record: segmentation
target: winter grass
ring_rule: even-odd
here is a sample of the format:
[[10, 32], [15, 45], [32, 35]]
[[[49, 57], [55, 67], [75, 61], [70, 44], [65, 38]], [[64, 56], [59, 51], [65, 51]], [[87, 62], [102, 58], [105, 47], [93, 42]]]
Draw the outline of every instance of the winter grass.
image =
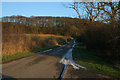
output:
[[98, 72], [100, 72], [102, 74], [117, 78], [120, 78], [120, 69], [117, 68], [111, 64], [108, 63], [99, 57], [96, 56], [90, 52], [84, 47], [80, 44], [79, 44], [76, 46], [75, 47], [73, 50], [73, 58], [76, 63], [86, 67], [88, 70], [92, 70]]

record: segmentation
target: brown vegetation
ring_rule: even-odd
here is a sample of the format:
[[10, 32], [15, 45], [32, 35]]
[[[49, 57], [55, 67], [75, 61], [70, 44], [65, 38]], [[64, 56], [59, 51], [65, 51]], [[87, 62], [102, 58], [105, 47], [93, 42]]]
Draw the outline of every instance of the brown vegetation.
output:
[[[2, 23], [2, 53], [3, 53], [3, 57], [4, 55], [11, 55], [11, 54], [14, 54], [18, 52], [27, 52], [33, 49], [40, 48], [41, 47], [55, 46], [55, 45], [60, 45], [63, 44], [67, 42], [67, 40], [69, 37], [63, 37], [63, 36], [55, 36], [55, 35], [51, 35], [52, 34], [60, 35], [63, 34], [64, 35], [64, 33], [65, 31], [63, 31], [64, 29], [63, 29], [63, 24], [64, 22], [62, 22], [62, 18], [60, 18], [58, 17], [58, 18], [54, 18], [56, 20], [57, 23], [56, 23], [56, 25], [53, 25], [54, 24], [54, 21], [52, 17], [30, 17], [31, 18], [23, 17], [23, 16], [14, 16], [14, 17], [12, 16], [11, 17], [5, 17], [3, 18], [3, 23]], [[46, 19], [46, 20], [49, 19], [49, 22], [46, 22], [44, 19]], [[39, 24], [38, 23], [36, 23], [36, 21], [39, 21]], [[71, 18], [68, 18], [68, 20], [71, 20]], [[51, 22], [50, 20], [53, 20], [53, 22]], [[40, 21], [43, 21], [40, 23]], [[67, 35], [70, 35], [67, 33]], [[51, 23], [49, 23], [50, 21]], [[49, 33], [50, 35], [48, 35]], [[65, 27], [68, 30], [67, 28]], [[70, 31], [67, 31], [70, 32]], [[43, 23], [41, 24], [41, 23]], [[62, 26], [60, 27], [60, 26]], [[42, 34], [42, 33], [44, 33]], [[24, 21], [25, 20], [25, 21]], [[46, 34], [46, 35], [45, 35]]]
[[[91, 21], [83, 19], [59, 17], [31, 17], [29, 18], [21, 16], [16, 16], [12, 17], [4, 17], [3, 20], [3, 28], [2, 32], [3, 40], [3, 55], [6, 54], [14, 54], [17, 52], [23, 52], [28, 51], [32, 49], [53, 45], [56, 45], [67, 42], [67, 38], [69, 37], [56, 37], [51, 35], [51, 37], [45, 39], [39, 38], [39, 35], [42, 34], [51, 34], [67, 36], [77, 37], [79, 38], [80, 36], [80, 41], [84, 42], [84, 44], [87, 48], [88, 49], [94, 51], [96, 55], [100, 56], [112, 62], [117, 63], [119, 62], [120, 52], [120, 29], [119, 21], [114, 21], [114, 24], [112, 20], [112, 22], [106, 24], [98, 21], [91, 22]], [[40, 21], [39, 22], [39, 23], [36, 22]], [[24, 21], [25, 19], [25, 23]]]
[[[30, 33], [29, 29], [31, 29], [31, 27], [26, 27], [26, 26], [22, 24], [18, 24], [14, 25], [10, 23], [3, 23], [2, 34], [3, 32], [2, 37], [2, 51], [3, 55], [2, 53], [3, 57], [4, 55], [8, 55], [15, 54], [19, 52], [27, 52], [33, 49], [39, 48], [41, 47], [45, 47], [54, 46], [59, 44], [66, 43], [67, 41], [67, 39], [68, 37], [59, 36], [43, 34], [39, 35], [41, 34], [37, 34], [33, 33], [36, 31], [32, 31], [31, 30], [31, 34], [26, 34], [27, 32], [25, 31], [29, 31]], [[62, 39], [62, 43], [61, 41]]]
[[[41, 35], [37, 36], [27, 36], [23, 34], [24, 35], [15, 35], [17, 34], [13, 35], [11, 35], [7, 34], [9, 35], [4, 36], [6, 35], [3, 35], [3, 43], [2, 48], [3, 46], [2, 53], [3, 51], [3, 56], [6, 55], [17, 54], [15, 53], [22, 52], [29, 52], [31, 50], [42, 47], [46, 47], [55, 46], [61, 44], [66, 43], [66, 39], [63, 37], [56, 37], [58, 36], [54, 37], [50, 37], [43, 39], [39, 36]], [[63, 40], [62, 41], [62, 42], [59, 41]]]
[[[93, 23], [89, 25], [88, 26], [81, 35], [81, 39], [84, 43], [84, 44], [87, 48], [88, 49], [94, 51], [95, 54], [101, 57], [102, 57], [107, 60], [113, 63], [118, 64], [120, 61], [119, 56], [120, 58], [120, 33], [119, 35], [120, 31], [119, 32], [120, 28], [120, 25], [118, 24], [112, 24], [114, 23], [105, 24], [99, 23], [95, 24], [97, 23]], [[113, 27], [114, 26], [116, 27]]]

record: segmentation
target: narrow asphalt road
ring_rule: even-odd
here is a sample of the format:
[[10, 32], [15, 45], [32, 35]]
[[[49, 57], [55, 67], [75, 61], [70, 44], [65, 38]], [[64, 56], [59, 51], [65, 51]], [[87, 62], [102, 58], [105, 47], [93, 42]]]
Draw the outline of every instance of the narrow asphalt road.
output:
[[56, 47], [58, 48], [53, 49], [50, 51], [45, 52], [41, 53], [34, 54], [30, 56], [17, 60], [7, 63], [4, 63], [2, 66], [2, 72], [3, 78], [59, 78], [61, 72], [64, 66], [63, 64], [59, 63], [59, 62], [64, 54], [66, 54], [66, 53], [73, 44], [73, 41], [72, 41], [67, 44], [61, 47]]
[[[55, 48], [51, 50], [46, 51], [41, 53], [34, 54], [30, 56], [17, 60], [7, 63], [4, 63], [2, 66], [2, 72], [3, 78], [59, 78], [64, 68], [64, 65], [60, 63], [60, 61], [62, 58], [69, 50], [73, 45], [74, 43], [73, 39], [72, 41], [63, 46]], [[76, 70], [70, 65], [68, 65], [64, 73], [63, 78], [97, 78], [102, 77], [102, 76], [91, 71], [87, 70], [81, 68]], [[104, 79], [104, 76], [103, 77]]]

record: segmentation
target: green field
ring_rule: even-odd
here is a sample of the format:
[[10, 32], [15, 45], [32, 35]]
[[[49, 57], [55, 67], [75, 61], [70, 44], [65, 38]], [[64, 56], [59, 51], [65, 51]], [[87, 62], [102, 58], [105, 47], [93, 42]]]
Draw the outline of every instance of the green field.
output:
[[120, 78], [120, 69], [117, 68], [111, 64], [108, 63], [99, 57], [95, 56], [93, 53], [89, 52], [86, 48], [81, 45], [83, 44], [79, 44], [76, 46], [75, 47], [73, 50], [73, 58], [76, 63], [86, 67], [88, 70], [92, 70], [100, 73], [106, 75], [117, 78]]

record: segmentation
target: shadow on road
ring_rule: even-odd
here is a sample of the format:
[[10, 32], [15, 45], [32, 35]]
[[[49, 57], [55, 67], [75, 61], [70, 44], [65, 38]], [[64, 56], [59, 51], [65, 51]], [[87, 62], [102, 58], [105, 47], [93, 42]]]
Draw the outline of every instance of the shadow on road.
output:
[[18, 80], [14, 78], [6, 75], [0, 73], [0, 74], [2, 77], [2, 79], [0, 80]]
[[[68, 43], [60, 47], [57, 47], [51, 50], [45, 51], [40, 53], [39, 51], [37, 54], [35, 54], [31, 55], [14, 61], [12, 61], [8, 63], [3, 64], [3, 78], [4, 80], [8, 78], [10, 79], [13, 78], [13, 79], [18, 78], [59, 78], [61, 72], [64, 66], [64, 65], [59, 63], [59, 62], [61, 59], [67, 52], [72, 46], [73, 44], [73, 40]], [[10, 76], [5, 76], [8, 75]], [[13, 77], [10, 77], [11, 76]]]

